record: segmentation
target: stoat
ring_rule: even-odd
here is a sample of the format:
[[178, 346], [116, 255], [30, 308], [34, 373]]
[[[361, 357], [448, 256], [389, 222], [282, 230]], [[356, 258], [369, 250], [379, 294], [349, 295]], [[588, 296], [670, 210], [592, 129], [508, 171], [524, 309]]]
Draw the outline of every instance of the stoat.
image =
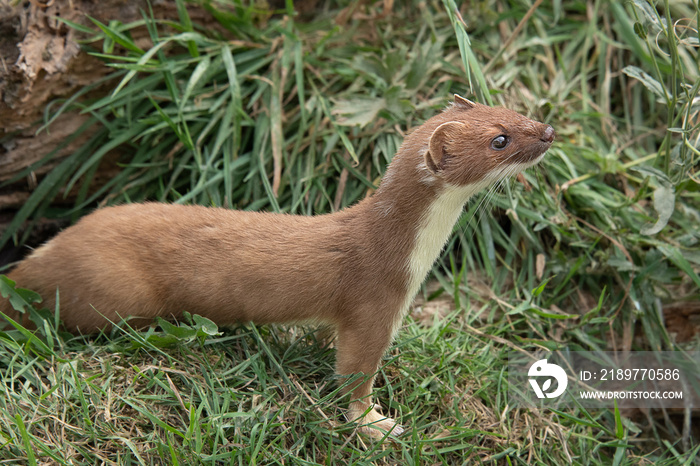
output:
[[[556, 138], [552, 126], [531, 120], [511, 110], [480, 105], [455, 95], [454, 103], [409, 134], [391, 162], [376, 193], [353, 206], [332, 214], [309, 216], [238, 211], [221, 208], [152, 203], [100, 208], [40, 247], [8, 274], [20, 286], [42, 294], [45, 306], [52, 310], [57, 287], [60, 294], [60, 316], [67, 330], [92, 333], [124, 318], [140, 326], [158, 316], [180, 318], [183, 311], [204, 316], [221, 325], [250, 321], [259, 324], [313, 321], [334, 326], [337, 333], [337, 373], [343, 377], [361, 373], [367, 377], [346, 385], [345, 392], [352, 391], [347, 417], [361, 423], [365, 432], [375, 436], [391, 431], [395, 435], [403, 431], [395, 421], [380, 414], [370, 399], [375, 371], [417, 292], [448, 239], [468, 198], [495, 182], [537, 164]], [[6, 300], [0, 300], [2, 313], [13, 315]]]

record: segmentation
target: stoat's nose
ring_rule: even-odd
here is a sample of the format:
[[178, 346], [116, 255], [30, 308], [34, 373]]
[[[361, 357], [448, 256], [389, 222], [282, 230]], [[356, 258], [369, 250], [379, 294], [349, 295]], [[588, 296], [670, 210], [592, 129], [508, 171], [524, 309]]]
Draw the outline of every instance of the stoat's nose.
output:
[[552, 126], [551, 125], [547, 125], [541, 138], [542, 141], [547, 143], [551, 143], [554, 141], [555, 137], [555, 132]]

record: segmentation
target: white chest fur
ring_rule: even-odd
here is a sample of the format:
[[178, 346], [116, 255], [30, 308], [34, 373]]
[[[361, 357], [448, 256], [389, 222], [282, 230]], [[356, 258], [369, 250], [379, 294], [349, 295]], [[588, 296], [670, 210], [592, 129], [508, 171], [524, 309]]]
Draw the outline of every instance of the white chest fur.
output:
[[[465, 204], [470, 197], [497, 181], [508, 177], [538, 163], [543, 158], [544, 154], [535, 160], [525, 163], [505, 164], [492, 172], [481, 182], [464, 186], [445, 186], [442, 191], [429, 206], [422, 217], [417, 228], [414, 246], [408, 259], [409, 282], [405, 299], [402, 308], [401, 316], [405, 316], [409, 307], [431, 268], [448, 240]], [[394, 335], [401, 321], [397, 319], [394, 330]]]
[[471, 185], [460, 187], [446, 187], [443, 191], [430, 205], [422, 218], [416, 233], [415, 246], [409, 257], [409, 266], [410, 279], [408, 291], [412, 298], [417, 292], [430, 269], [445, 245], [463, 209], [465, 203], [472, 195], [481, 190], [482, 186]]
[[[460, 215], [467, 200], [490, 183], [478, 183], [473, 185], [461, 186], [447, 186], [429, 206], [420, 221], [416, 234], [414, 246], [408, 259], [409, 280], [406, 297], [403, 304], [402, 316], [406, 314], [410, 305], [424, 280], [449, 238], [454, 226]], [[396, 325], [400, 325], [400, 320]]]
[[472, 196], [499, 180], [506, 178], [527, 168], [539, 162], [543, 155], [535, 160], [527, 163], [515, 163], [502, 166], [490, 173], [485, 179], [478, 183], [462, 186], [445, 186], [442, 191], [430, 205], [422, 217], [416, 233], [415, 246], [409, 257], [408, 266], [410, 277], [407, 300], [404, 310], [407, 309], [432, 266], [448, 240], [453, 228], [459, 217], [467, 200]]

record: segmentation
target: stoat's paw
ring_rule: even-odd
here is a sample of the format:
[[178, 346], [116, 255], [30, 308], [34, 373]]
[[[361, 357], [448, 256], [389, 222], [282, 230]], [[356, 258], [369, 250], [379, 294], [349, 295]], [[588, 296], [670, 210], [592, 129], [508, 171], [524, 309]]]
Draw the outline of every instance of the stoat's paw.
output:
[[348, 412], [348, 420], [356, 422], [359, 426], [359, 430], [363, 433], [375, 439], [381, 439], [385, 437], [388, 431], [394, 437], [401, 435], [404, 431], [403, 427], [393, 419], [382, 415], [374, 406], [365, 414], [366, 409], [362, 410], [351, 407]]

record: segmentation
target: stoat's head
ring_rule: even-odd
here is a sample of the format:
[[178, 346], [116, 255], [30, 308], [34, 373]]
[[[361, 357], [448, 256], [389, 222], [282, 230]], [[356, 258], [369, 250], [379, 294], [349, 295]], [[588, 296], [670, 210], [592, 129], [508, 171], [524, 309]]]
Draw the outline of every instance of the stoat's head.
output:
[[554, 129], [549, 125], [534, 121], [511, 110], [499, 107], [495, 108], [472, 102], [455, 94], [454, 104], [442, 113], [438, 118], [439, 125], [433, 131], [429, 139], [429, 145], [424, 157], [428, 169], [436, 176], [449, 184], [460, 186], [488, 181], [492, 182], [521, 171], [539, 162], [551, 145], [555, 137]]

